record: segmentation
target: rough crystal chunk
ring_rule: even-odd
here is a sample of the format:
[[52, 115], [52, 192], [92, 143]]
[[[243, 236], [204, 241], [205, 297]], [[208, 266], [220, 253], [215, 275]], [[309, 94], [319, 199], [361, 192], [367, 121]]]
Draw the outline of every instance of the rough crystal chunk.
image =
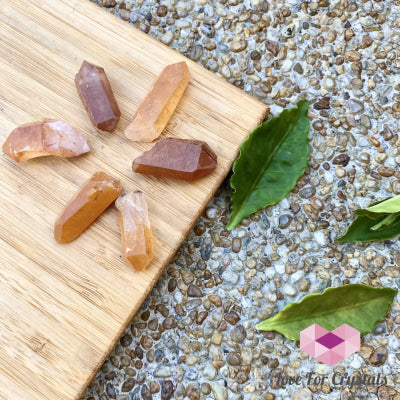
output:
[[103, 68], [84, 61], [78, 73], [75, 77], [75, 82], [77, 89], [79, 95], [91, 121], [98, 129], [110, 132], [115, 131], [120, 118], [121, 114], [108, 79]]
[[189, 81], [190, 75], [185, 61], [167, 66], [161, 73], [155, 82], [151, 90], [142, 102], [133, 118], [133, 120], [128, 126], [125, 131], [125, 135], [130, 139], [134, 141], [145, 142], [151, 142], [158, 138], [167, 124], [180, 100]]
[[103, 172], [96, 172], [89, 180], [85, 182], [79, 190], [67, 204], [58, 217], [55, 223], [54, 236], [56, 241], [60, 243], [65, 243], [70, 242], [77, 238], [90, 224], [110, 206], [121, 193], [123, 189], [121, 183], [117, 180]]
[[132, 169], [135, 172], [163, 177], [193, 181], [202, 177], [209, 173], [217, 167], [217, 157], [208, 144], [202, 141], [194, 140], [171, 138], [166, 138], [159, 141], [148, 151], [144, 153], [133, 161]]
[[121, 231], [122, 245], [122, 254], [126, 261], [132, 266], [135, 271], [140, 271], [146, 268], [150, 263], [154, 257], [153, 243], [147, 204], [143, 194], [139, 191], [122, 194], [114, 203], [119, 211], [119, 219]]
[[14, 129], [10, 134], [3, 145], [3, 152], [13, 159], [18, 162], [25, 161], [35, 157], [51, 155], [63, 157], [70, 157], [77, 156], [90, 151], [86, 138], [82, 133], [75, 128], [64, 121], [45, 118], [39, 121], [21, 125]]

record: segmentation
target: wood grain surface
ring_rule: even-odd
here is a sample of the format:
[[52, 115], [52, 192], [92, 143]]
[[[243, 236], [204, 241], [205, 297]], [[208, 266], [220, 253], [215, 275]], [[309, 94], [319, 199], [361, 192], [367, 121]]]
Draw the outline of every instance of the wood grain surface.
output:
[[[81, 129], [87, 135], [91, 152], [78, 158], [66, 159], [43, 157], [18, 164], [2, 154], [0, 158], [1, 179], [0, 200], [0, 399], [67, 400], [78, 398], [90, 381], [140, 306], [207, 203], [230, 169], [239, 145], [249, 132], [262, 121], [269, 108], [187, 59], [192, 78], [183, 98], [162, 136], [172, 136], [205, 140], [218, 155], [218, 168], [214, 173], [194, 183], [161, 179], [135, 174], [131, 170], [132, 160], [153, 145], [129, 142], [122, 133], [157, 76], [167, 64], [185, 60], [182, 56], [86, 0], [0, 0], [0, 140], [2, 144], [15, 126], [45, 117], [62, 119]], [[121, 258], [121, 243], [116, 208], [111, 206], [78, 240], [68, 244], [57, 244], [53, 238], [53, 226], [58, 213], [83, 182], [99, 169], [121, 180], [125, 190], [141, 189], [145, 194], [148, 202], [155, 243], [155, 259], [147, 270], [136, 274]], [[122, 113], [117, 131], [113, 134], [98, 131], [91, 125], [74, 85], [74, 77], [84, 59], [104, 67], [112, 86]]]

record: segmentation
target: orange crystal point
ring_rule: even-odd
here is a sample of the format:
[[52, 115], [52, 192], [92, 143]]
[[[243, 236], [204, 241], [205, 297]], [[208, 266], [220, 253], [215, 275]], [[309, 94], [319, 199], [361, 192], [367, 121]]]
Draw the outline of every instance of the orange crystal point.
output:
[[176, 107], [180, 100], [189, 81], [190, 75], [185, 61], [174, 64], [168, 65], [161, 73], [155, 82], [151, 90], [140, 105], [132, 121], [125, 130], [125, 135], [130, 139], [134, 141], [145, 142], [151, 142], [158, 138], [170, 119]]
[[77, 238], [96, 218], [106, 210], [108, 206], [112, 204], [121, 193], [123, 188], [120, 182], [112, 177], [103, 172], [96, 172], [89, 180], [85, 182], [79, 190], [67, 204], [58, 217], [55, 223], [54, 234], [55, 240], [60, 243], [65, 243], [70, 242]]
[[35, 157], [51, 155], [63, 157], [70, 157], [77, 156], [90, 151], [86, 138], [82, 133], [75, 128], [64, 121], [45, 118], [40, 121], [30, 123], [19, 126], [11, 132], [3, 145], [3, 152], [13, 159], [18, 162], [25, 161]]
[[110, 132], [115, 131], [120, 118], [121, 114], [108, 79], [103, 68], [84, 61], [78, 73], [75, 77], [75, 83], [79, 95], [91, 121], [98, 129]]
[[119, 212], [119, 219], [121, 231], [122, 245], [122, 250], [123, 256], [135, 271], [140, 271], [146, 268], [154, 258], [153, 242], [148, 213], [148, 207], [142, 192], [138, 191], [123, 194], [114, 202]]
[[163, 177], [193, 181], [206, 175], [217, 167], [217, 157], [208, 144], [202, 141], [185, 139], [170, 138], [166, 138], [158, 141], [149, 151], [147, 151], [133, 161], [132, 169], [135, 172]]

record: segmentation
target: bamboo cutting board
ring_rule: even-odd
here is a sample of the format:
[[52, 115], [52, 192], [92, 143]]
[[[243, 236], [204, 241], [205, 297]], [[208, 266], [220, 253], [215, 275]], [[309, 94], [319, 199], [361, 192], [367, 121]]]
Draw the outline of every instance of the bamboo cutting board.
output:
[[[191, 81], [179, 106], [163, 135], [204, 140], [212, 147], [218, 156], [218, 168], [214, 173], [194, 183], [160, 179], [134, 174], [131, 170], [131, 161], [153, 145], [129, 142], [123, 135], [123, 131], [157, 76], [166, 65], [183, 60], [182, 56], [87, 1], [55, 0], [0, 0], [0, 138], [1, 144], [15, 126], [47, 117], [62, 119], [78, 127], [87, 135], [91, 152], [78, 158], [68, 159], [45, 157], [18, 164], [2, 154], [0, 158], [1, 181], [0, 192], [0, 399], [65, 400], [76, 399], [86, 387], [140, 306], [207, 203], [228, 172], [237, 154], [238, 146], [251, 130], [262, 121], [269, 108], [189, 60]], [[145, 272], [137, 273], [130, 269], [121, 258], [120, 236], [116, 210], [112, 207], [74, 242], [62, 245], [53, 240], [53, 225], [57, 215], [79, 186], [97, 170], [102, 170], [121, 180], [126, 190], [142, 189], [148, 201], [154, 238], [155, 260]], [[113, 134], [97, 131], [91, 124], [77, 95], [73, 79], [84, 59], [104, 67], [114, 90], [122, 115], [117, 131]]]

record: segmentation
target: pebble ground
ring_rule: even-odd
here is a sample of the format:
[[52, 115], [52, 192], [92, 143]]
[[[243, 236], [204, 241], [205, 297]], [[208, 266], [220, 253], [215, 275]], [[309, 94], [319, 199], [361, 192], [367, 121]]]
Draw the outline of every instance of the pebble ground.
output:
[[[289, 302], [298, 301], [308, 293], [320, 293], [327, 287], [359, 282], [374, 286], [400, 287], [400, 248], [398, 240], [367, 244], [337, 244], [334, 239], [342, 234], [353, 219], [353, 210], [388, 196], [400, 194], [400, 1], [330, 0], [310, 1], [282, 0], [92, 0], [100, 6], [192, 59], [270, 106], [272, 116], [303, 98], [309, 100], [311, 160], [305, 174], [284, 200], [253, 215], [231, 232], [225, 231], [231, 192], [227, 181], [218, 191], [84, 395], [87, 400], [183, 399], [250, 400], [290, 399], [295, 400], [400, 399], [400, 295], [396, 298], [385, 320], [363, 338], [360, 351], [332, 367], [318, 363], [300, 350], [296, 343], [278, 334], [255, 331], [255, 324], [278, 312]], [[354, 376], [367, 374], [386, 378], [387, 383], [360, 386], [306, 383], [308, 371], [320, 377], [331, 377], [334, 372]], [[291, 378], [300, 377], [301, 385], [278, 387], [271, 377], [278, 373]]]

